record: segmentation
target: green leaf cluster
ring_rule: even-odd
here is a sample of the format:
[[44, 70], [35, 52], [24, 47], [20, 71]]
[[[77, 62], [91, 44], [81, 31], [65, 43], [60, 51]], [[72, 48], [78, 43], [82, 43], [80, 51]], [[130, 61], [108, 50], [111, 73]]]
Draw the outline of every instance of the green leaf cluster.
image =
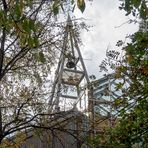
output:
[[[78, 9], [83, 13], [85, 11], [86, 5], [85, 0], [71, 0], [69, 1], [68, 1], [66, 5], [69, 5], [67, 6], [72, 8], [72, 11], [74, 11], [76, 5]], [[54, 15], [58, 15], [60, 11], [61, 8], [64, 12], [66, 8], [65, 7], [65, 3], [63, 1], [59, 0], [54, 0], [52, 6], [52, 8]]]
[[126, 15], [132, 14], [134, 16], [138, 16], [143, 19], [147, 19], [148, 17], [148, 12], [147, 1], [145, 0], [123, 0], [119, 8], [120, 9], [124, 9], [126, 11]]
[[59, 12], [60, 1], [59, 0], [55, 0], [52, 6], [54, 15], [57, 15]]
[[[115, 71], [118, 80], [124, 80], [124, 83], [118, 83], [116, 87], [117, 90], [121, 90], [123, 94], [120, 98], [115, 98], [114, 106], [118, 108], [116, 126], [112, 127], [108, 135], [110, 139], [106, 138], [106, 143], [111, 143], [110, 147], [125, 147], [130, 148], [134, 147], [134, 148], [138, 147], [147, 148], [148, 146], [148, 90], [148, 51], [148, 31], [147, 27], [148, 21], [147, 23], [148, 14], [147, 1], [143, 0], [122, 0], [119, 8], [125, 10], [127, 15], [132, 14], [135, 18], [139, 17], [143, 26], [145, 27], [144, 29], [140, 27], [139, 31], [130, 36], [129, 35], [130, 42], [125, 44], [118, 42], [117, 45], [118, 47], [122, 47], [122, 51], [126, 54], [120, 58], [119, 65], [117, 65]], [[126, 81], [128, 85], [125, 87], [124, 85]]]
[[33, 54], [35, 60], [39, 62], [44, 63], [46, 62], [46, 59], [44, 54], [41, 50], [40, 52], [37, 52]]
[[85, 9], [86, 5], [85, 4], [85, 0], [77, 0], [77, 5], [78, 7], [81, 11], [83, 13]]

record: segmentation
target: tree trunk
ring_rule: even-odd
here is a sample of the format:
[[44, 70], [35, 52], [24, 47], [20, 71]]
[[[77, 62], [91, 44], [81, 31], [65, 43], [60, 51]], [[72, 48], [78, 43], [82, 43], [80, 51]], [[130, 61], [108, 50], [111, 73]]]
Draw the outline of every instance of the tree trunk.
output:
[[0, 108], [0, 146], [3, 138], [2, 133], [2, 120], [1, 107]]
[[2, 143], [3, 137], [0, 132], [0, 148]]

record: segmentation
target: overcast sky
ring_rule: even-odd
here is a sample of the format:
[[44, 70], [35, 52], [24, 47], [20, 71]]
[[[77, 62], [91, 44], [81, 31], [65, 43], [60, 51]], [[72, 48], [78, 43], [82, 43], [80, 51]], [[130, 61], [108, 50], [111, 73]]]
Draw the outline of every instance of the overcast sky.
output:
[[[131, 34], [135, 32], [138, 28], [138, 26], [134, 24], [128, 24], [124, 22], [127, 22], [129, 19], [129, 17], [125, 16], [125, 12], [118, 9], [119, 5], [119, 1], [117, 0], [93, 0], [92, 4], [88, 3], [86, 4], [86, 8], [84, 13], [82, 14], [79, 9], [78, 11], [77, 9], [75, 13], [77, 17], [83, 17], [87, 20], [85, 22], [91, 26], [94, 26], [92, 27], [91, 27], [89, 32], [85, 31], [83, 31], [82, 36], [82, 40], [84, 45], [81, 47], [81, 51], [83, 54], [83, 58], [86, 59], [91, 59], [89, 60], [84, 60], [87, 70], [89, 75], [94, 74], [95, 74], [97, 78], [101, 77], [101, 73], [99, 71], [99, 65], [101, 62], [105, 57], [106, 50], [108, 45], [110, 44], [110, 49], [114, 49], [117, 47], [115, 46], [117, 41], [120, 40], [124, 39], [127, 34]], [[119, 26], [124, 23], [121, 27], [116, 27]]]

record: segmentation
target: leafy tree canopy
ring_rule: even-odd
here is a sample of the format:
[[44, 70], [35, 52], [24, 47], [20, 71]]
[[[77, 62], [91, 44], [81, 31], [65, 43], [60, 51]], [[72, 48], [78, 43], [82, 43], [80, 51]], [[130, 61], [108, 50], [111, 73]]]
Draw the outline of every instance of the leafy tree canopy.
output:
[[[124, 41], [118, 41], [117, 44], [118, 47], [121, 47], [123, 55], [119, 57], [119, 54], [115, 50], [111, 51], [107, 56], [109, 63], [102, 63], [100, 67], [101, 68], [106, 70], [106, 66], [109, 65], [112, 70], [114, 70], [116, 78], [120, 80], [123, 79], [123, 81], [120, 81], [117, 85], [117, 90], [120, 90], [122, 92], [122, 96], [120, 98], [116, 98], [113, 105], [118, 110], [117, 115], [117, 122], [115, 126], [110, 129], [106, 130], [105, 134], [99, 135], [94, 139], [93, 144], [97, 145], [98, 144], [106, 145], [106, 147], [138, 147], [138, 146], [146, 148], [148, 145], [148, 116], [147, 118], [148, 110], [148, 91], [147, 93], [148, 84], [148, 30], [147, 26], [148, 22], [147, 23], [148, 13], [147, 2], [144, 0], [122, 0], [119, 8], [125, 10], [127, 15], [132, 14], [135, 18], [140, 17], [140, 28], [137, 32], [127, 37], [132, 41], [124, 44]], [[124, 87], [126, 83], [128, 83], [128, 87]]]
[[[79, 9], [83, 12], [85, 8], [85, 1], [81, 0], [75, 1], [71, 0], [67, 2], [60, 0], [48, 1], [44, 0], [40, 1], [28, 0], [1, 0], [0, 3], [0, 71], [0, 137], [0, 142], [7, 136], [21, 130], [27, 129], [31, 127], [45, 127], [51, 129], [49, 127], [53, 120], [53, 114], [49, 110], [48, 102], [51, 94], [50, 89], [52, 85], [50, 81], [50, 74], [52, 66], [56, 63], [56, 58], [59, 58], [57, 53], [61, 50], [63, 43], [63, 39], [65, 28], [65, 23], [58, 23], [55, 16], [61, 13], [66, 7], [71, 6], [77, 5]], [[77, 32], [79, 30], [74, 30]]]

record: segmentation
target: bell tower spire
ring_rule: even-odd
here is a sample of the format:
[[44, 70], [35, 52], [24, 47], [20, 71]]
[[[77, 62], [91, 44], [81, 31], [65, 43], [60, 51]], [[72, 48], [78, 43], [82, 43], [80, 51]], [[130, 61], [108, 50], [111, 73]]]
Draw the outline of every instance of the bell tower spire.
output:
[[89, 82], [89, 80], [87, 72], [85, 66], [80, 50], [78, 43], [78, 40], [76, 36], [75, 26], [74, 26], [72, 21], [69, 15], [68, 16], [67, 23], [65, 27], [65, 32], [63, 41], [63, 45], [61, 50], [61, 54], [59, 60], [57, 68], [55, 75], [55, 79], [53, 84], [51, 97], [49, 103], [51, 107], [52, 105], [52, 110], [60, 111], [64, 111], [68, 110], [73, 109], [79, 104], [79, 107], [84, 109], [84, 107], [87, 101], [86, 98], [86, 87]]

